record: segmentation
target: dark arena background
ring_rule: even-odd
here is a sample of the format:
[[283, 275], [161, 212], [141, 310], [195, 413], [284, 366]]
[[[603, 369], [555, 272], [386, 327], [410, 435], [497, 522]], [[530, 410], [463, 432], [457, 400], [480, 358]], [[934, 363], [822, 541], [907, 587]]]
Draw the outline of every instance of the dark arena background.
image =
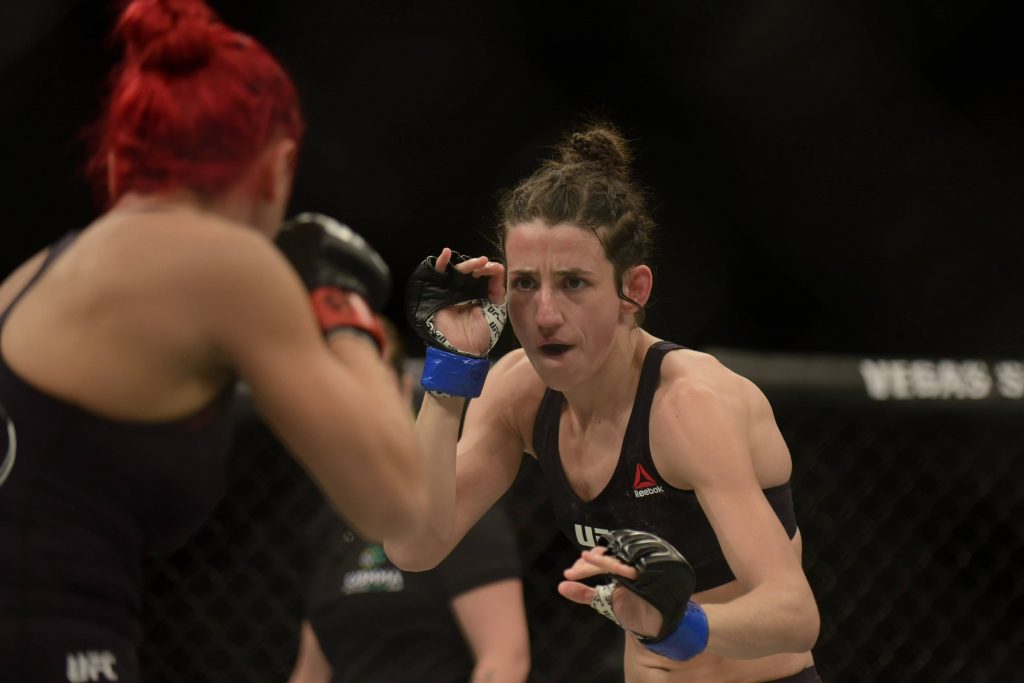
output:
[[[589, 114], [616, 122], [635, 144], [638, 175], [653, 192], [660, 231], [648, 330], [715, 355], [766, 391], [793, 455], [795, 499], [805, 545], [804, 563], [821, 610], [822, 630], [814, 656], [824, 681], [1024, 681], [1024, 177], [1024, 102], [1020, 4], [1003, 0], [779, 2], [483, 2], [209, 1], [227, 22], [263, 41], [297, 80], [309, 126], [291, 209], [326, 212], [352, 225], [380, 250], [400, 284], [419, 260], [447, 244], [467, 253], [490, 253], [496, 195], [531, 170], [564, 130]], [[294, 660], [304, 577], [300, 537], [320, 495], [254, 417], [243, 417], [236, 443], [230, 490], [211, 521], [180, 551], [147, 564], [146, 681], [286, 681]], [[86, 225], [99, 209], [83, 177], [86, 125], [98, 116], [105, 77], [118, 54], [108, 37], [116, 5], [98, 0], [34, 0], [0, 5], [0, 133], [5, 214], [0, 265], [3, 274], [68, 230]], [[553, 528], [535, 464], [526, 460], [504, 503], [515, 519], [523, 562], [535, 682], [621, 682], [620, 631], [597, 615], [558, 597], [554, 587], [575, 554]], [[401, 297], [393, 294], [386, 313], [400, 321]], [[498, 351], [515, 344], [507, 332]]]

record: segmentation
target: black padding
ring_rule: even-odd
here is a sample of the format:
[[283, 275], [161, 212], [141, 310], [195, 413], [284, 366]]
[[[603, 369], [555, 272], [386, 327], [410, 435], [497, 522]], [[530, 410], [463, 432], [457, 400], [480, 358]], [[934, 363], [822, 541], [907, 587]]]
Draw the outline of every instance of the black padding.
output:
[[625, 529], [597, 533], [597, 543], [608, 548], [607, 554], [638, 570], [638, 577], [632, 580], [615, 574], [614, 579], [648, 602], [660, 612], [663, 620], [660, 632], [649, 642], [657, 642], [673, 632], [686, 610], [688, 602], [696, 585], [696, 575], [690, 563], [667, 541], [649, 532]]
[[309, 290], [325, 286], [333, 286], [360, 294], [374, 311], [381, 311], [391, 293], [391, 271], [377, 252], [359, 235], [347, 226], [326, 215], [315, 213], [302, 213], [285, 223], [275, 243], [292, 264]]
[[428, 329], [426, 323], [443, 307], [488, 298], [488, 278], [478, 278], [458, 272], [453, 266], [470, 258], [453, 251], [451, 260], [444, 272], [437, 272], [436, 267], [436, 257], [432, 256], [426, 258], [415, 268], [409, 279], [406, 290], [405, 313], [407, 321], [410, 325], [427, 345], [444, 348]]

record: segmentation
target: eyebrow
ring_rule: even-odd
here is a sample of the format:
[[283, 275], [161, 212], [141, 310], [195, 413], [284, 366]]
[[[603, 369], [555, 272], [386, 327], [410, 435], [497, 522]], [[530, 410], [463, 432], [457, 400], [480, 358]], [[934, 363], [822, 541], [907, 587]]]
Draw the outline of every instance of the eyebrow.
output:
[[[555, 271], [555, 275], [565, 277], [592, 276], [596, 274], [592, 271], [582, 268], [569, 268], [567, 269], [560, 269]], [[522, 268], [509, 271], [510, 275], [534, 275], [538, 272], [534, 269], [526, 268]]]

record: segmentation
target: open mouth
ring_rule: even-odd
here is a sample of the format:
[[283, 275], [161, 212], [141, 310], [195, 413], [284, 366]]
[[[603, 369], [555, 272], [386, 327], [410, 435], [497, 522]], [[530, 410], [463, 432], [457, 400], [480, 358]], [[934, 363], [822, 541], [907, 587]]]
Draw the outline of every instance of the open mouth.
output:
[[539, 349], [544, 356], [551, 357], [558, 357], [562, 355], [572, 348], [571, 345], [563, 344], [546, 344], [540, 346]]

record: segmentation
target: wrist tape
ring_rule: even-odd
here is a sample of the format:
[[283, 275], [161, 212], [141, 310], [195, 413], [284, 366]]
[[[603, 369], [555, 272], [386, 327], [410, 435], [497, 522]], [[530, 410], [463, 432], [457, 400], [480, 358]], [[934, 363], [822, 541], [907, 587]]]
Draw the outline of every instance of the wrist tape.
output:
[[432, 346], [427, 348], [421, 384], [425, 390], [435, 393], [471, 398], [480, 395], [490, 364], [488, 358], [476, 358], [453, 353]]
[[678, 661], [689, 660], [704, 651], [707, 646], [709, 635], [708, 621], [705, 613], [699, 604], [689, 600], [685, 613], [674, 630], [664, 637], [656, 641], [649, 639], [639, 638], [640, 642], [648, 649], [662, 656]]
[[[379, 320], [365, 304], [359, 294], [334, 287], [322, 286], [313, 290], [310, 296], [316, 319], [326, 339], [341, 331], [353, 331], [365, 335], [374, 342], [383, 357], [387, 347], [387, 343], [383, 328]], [[362, 300], [354, 305], [353, 298]]]

